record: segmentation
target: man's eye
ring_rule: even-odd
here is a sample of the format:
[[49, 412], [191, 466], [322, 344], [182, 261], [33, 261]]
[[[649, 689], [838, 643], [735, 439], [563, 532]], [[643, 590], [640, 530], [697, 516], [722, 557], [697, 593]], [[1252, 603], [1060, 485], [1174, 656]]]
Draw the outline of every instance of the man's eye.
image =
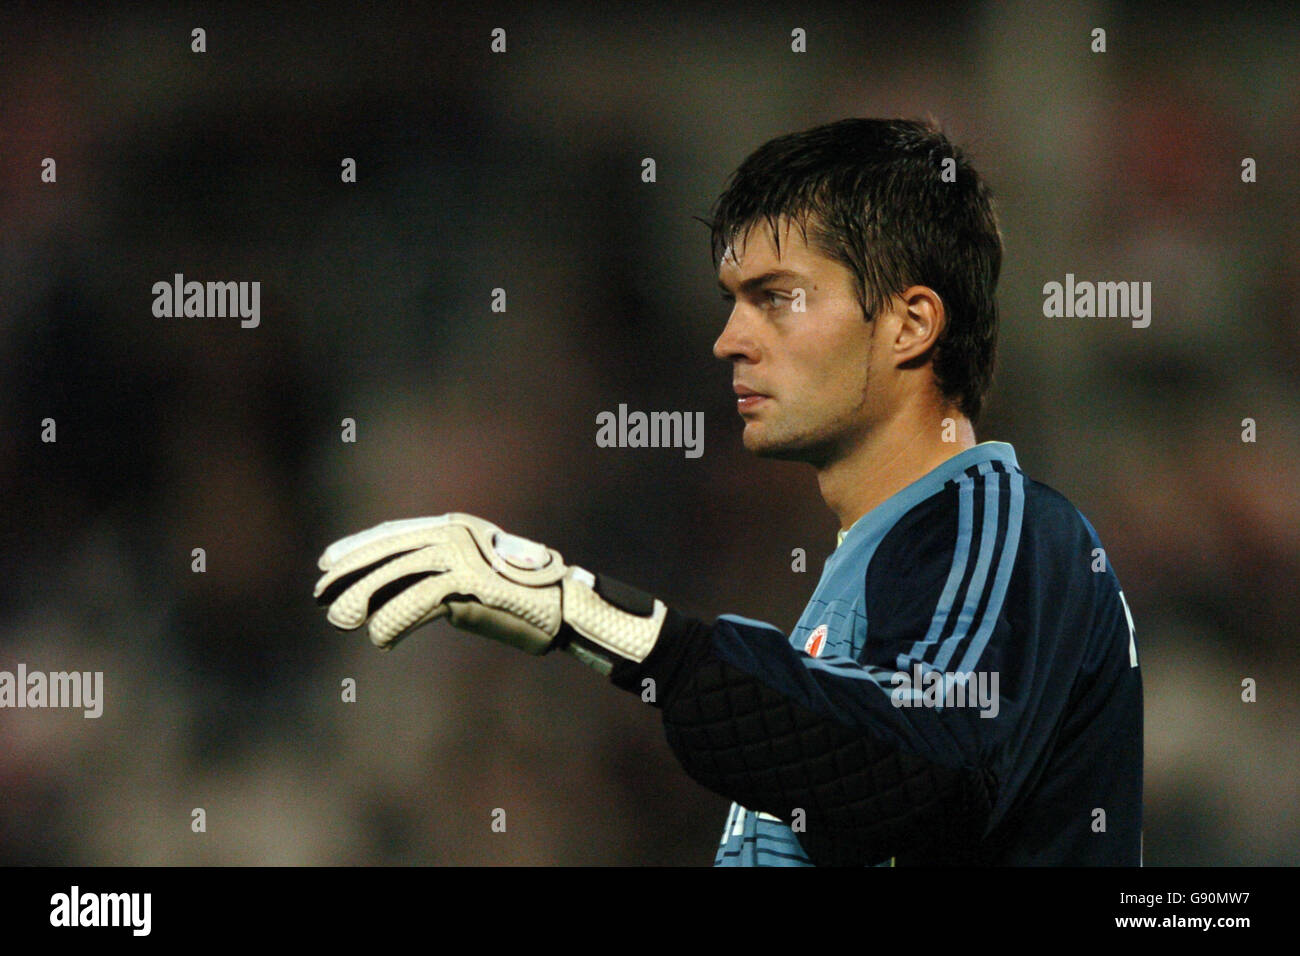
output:
[[[774, 290], [766, 290], [760, 293], [765, 305], [772, 307], [780, 307], [790, 298], [786, 293]], [[720, 299], [729, 305], [734, 306], [736, 296], [722, 292]]]

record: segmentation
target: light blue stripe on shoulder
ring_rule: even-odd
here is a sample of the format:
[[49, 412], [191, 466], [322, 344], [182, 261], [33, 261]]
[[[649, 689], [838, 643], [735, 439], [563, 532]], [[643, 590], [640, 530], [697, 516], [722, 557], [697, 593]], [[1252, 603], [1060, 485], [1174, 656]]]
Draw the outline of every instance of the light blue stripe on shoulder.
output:
[[[971, 481], [983, 485], [983, 511], [980, 543], [965, 596], [954, 628], [937, 653], [933, 665], [936, 670], [944, 671], [962, 643], [966, 641], [975, 622], [975, 616], [988, 585], [989, 571], [997, 554], [1003, 549], [1003, 543], [996, 538], [1001, 500], [999, 473], [993, 472], [990, 465], [980, 465], [979, 476]], [[995, 607], [990, 601], [989, 608]]]
[[970, 548], [973, 538], [973, 495], [974, 479], [966, 477], [958, 482], [958, 533], [949, 572], [927, 634], [915, 643], [906, 654], [900, 654], [897, 659], [898, 669], [904, 671], [908, 670], [910, 663], [922, 659], [928, 648], [936, 644], [946, 625], [969, 560]]
[[1025, 502], [1023, 474], [1013, 473], [1007, 476], [1010, 489], [1007, 528], [1002, 543], [1002, 549], [992, 591], [980, 628], [963, 658], [959, 671], [970, 672], [974, 670], [986, 647], [1000, 613], [1018, 553]]

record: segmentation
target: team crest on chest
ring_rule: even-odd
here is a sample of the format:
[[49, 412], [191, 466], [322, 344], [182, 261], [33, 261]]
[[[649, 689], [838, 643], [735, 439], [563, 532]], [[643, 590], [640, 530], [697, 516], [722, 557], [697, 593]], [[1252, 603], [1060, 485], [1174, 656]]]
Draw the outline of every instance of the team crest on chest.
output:
[[828, 626], [825, 624], [821, 624], [813, 630], [805, 642], [804, 649], [806, 653], [813, 657], [819, 657], [824, 647], [825, 641], [828, 631]]

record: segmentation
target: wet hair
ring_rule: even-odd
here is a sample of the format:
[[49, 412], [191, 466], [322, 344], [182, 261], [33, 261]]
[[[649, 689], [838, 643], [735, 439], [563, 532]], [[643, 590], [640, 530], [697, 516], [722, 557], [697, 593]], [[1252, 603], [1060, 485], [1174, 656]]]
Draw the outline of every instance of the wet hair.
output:
[[768, 223], [779, 256], [781, 217], [797, 224], [809, 246], [848, 268], [856, 278], [858, 302], [867, 321], [875, 318], [891, 296], [915, 284], [931, 288], [943, 302], [946, 320], [931, 355], [938, 390], [976, 424], [993, 378], [998, 319], [995, 291], [1001, 264], [1001, 240], [989, 189], [966, 157], [933, 122], [851, 118], [775, 138], [756, 149], [731, 176], [708, 221], [715, 272], [726, 248], [760, 221]]

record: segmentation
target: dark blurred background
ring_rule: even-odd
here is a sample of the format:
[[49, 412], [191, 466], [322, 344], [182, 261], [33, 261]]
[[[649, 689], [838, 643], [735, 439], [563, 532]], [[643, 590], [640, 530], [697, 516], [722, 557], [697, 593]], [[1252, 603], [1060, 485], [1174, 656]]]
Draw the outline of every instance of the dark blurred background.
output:
[[[759, 461], [743, 452], [727, 367], [709, 353], [724, 320], [701, 223], [732, 169], [767, 138], [846, 116], [933, 116], [969, 151], [997, 194], [1005, 241], [998, 382], [978, 437], [1012, 442], [1027, 473], [1067, 494], [1099, 529], [1135, 616], [1146, 694], [1146, 863], [1295, 864], [1299, 859], [1300, 416], [1297, 412], [1300, 33], [1289, 5], [990, 4], [802, 4], [777, 13], [751, 5], [383, 5], [125, 5], [112, 15], [63, 4], [5, 5], [0, 32], [0, 669], [104, 671], [104, 714], [0, 709], [0, 864], [709, 864], [728, 803], [688, 780], [667, 749], [656, 713], [565, 656], [536, 660], [435, 623], [388, 655], [329, 627], [310, 599], [318, 553], [334, 539], [390, 518], [468, 510], [642, 587], [697, 616], [733, 612], [793, 627], [838, 527], [807, 467]], [[705, 454], [596, 447], [595, 415], [618, 407], [705, 412]], [[1149, 329], [1118, 319], [1044, 319], [1042, 285], [1077, 278], [1151, 281], [1154, 307]], [[244, 330], [237, 319], [154, 318], [152, 284], [173, 277], [262, 282], [261, 326]], [[339, 181], [343, 157], [357, 160], [357, 183]], [[39, 181], [44, 157], [57, 160], [57, 184]], [[792, 29], [807, 30], [807, 54], [790, 52]], [[1242, 158], [1258, 162], [1258, 183], [1241, 182]], [[192, 28], [206, 30], [207, 53], [190, 52]], [[656, 159], [657, 183], [641, 182], [642, 158]], [[1242, 679], [1257, 681], [1258, 703], [1241, 702]], [[57, 443], [40, 441], [42, 419], [56, 419]], [[791, 571], [792, 549], [807, 549], [808, 571]], [[357, 680], [357, 703], [341, 702], [341, 681]], [[194, 807], [206, 809], [207, 833], [190, 831]], [[495, 27], [506, 30], [507, 53], [489, 51]], [[1242, 443], [1243, 418], [1257, 421], [1258, 442]], [[1092, 53], [1092, 29], [1105, 28], [1107, 53]], [[489, 308], [496, 287], [507, 290], [507, 313]], [[207, 551], [206, 573], [190, 571], [195, 547]], [[340, 441], [346, 417], [357, 421], [357, 442]]]

